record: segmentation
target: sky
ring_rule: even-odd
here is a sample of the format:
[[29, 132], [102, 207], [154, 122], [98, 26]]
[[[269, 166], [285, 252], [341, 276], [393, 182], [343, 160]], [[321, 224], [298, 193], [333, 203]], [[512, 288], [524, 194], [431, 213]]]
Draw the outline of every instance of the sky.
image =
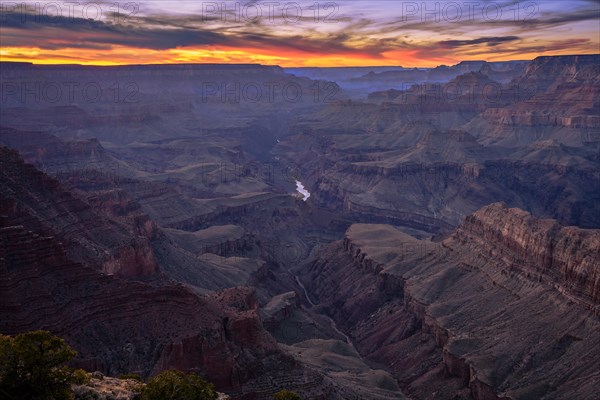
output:
[[600, 53], [600, 0], [421, 0], [413, 1], [391, 0], [347, 0], [329, 1], [307, 0], [231, 0], [208, 1], [194, 0], [102, 1], [60, 0], [56, 1], [30, 0], [0, 1], [0, 61], [24, 61], [42, 64], [70, 64], [103, 65], [167, 63], [256, 63], [289, 67], [374, 66], [432, 67], [442, 64], [450, 65], [466, 60], [529, 60], [541, 55], [582, 54]]

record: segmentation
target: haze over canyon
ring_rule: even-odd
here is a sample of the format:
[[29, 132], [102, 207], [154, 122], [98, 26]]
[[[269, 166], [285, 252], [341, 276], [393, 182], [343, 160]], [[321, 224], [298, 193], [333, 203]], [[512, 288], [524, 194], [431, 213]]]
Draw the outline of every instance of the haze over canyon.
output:
[[[600, 55], [582, 51], [527, 57], [529, 49], [497, 61], [490, 57], [415, 67], [388, 63], [375, 47], [388, 45], [385, 38], [370, 43], [373, 68], [349, 61], [346, 66], [253, 62], [135, 64], [121, 61], [123, 48], [104, 45], [136, 47], [155, 39], [155, 47], [182, 46], [168, 25], [161, 34], [149, 15], [131, 25], [111, 25], [104, 21], [29, 21], [27, 29], [19, 25], [15, 9], [3, 20], [0, 81], [0, 334], [12, 336], [41, 329], [62, 337], [78, 353], [70, 366], [112, 377], [138, 373], [144, 381], [168, 369], [197, 373], [230, 399], [269, 399], [282, 390], [294, 391], [301, 399], [512, 400], [598, 400], [600, 389]], [[53, 63], [63, 45], [57, 31], [82, 32], [81, 57], [87, 57], [92, 42], [118, 66]], [[202, 33], [204, 40], [250, 52], [248, 43], [261, 41], [250, 31]], [[13, 55], [34, 44], [20, 30], [38, 34], [48, 53], [37, 62]], [[362, 28], [357, 24], [347, 37], [328, 36], [329, 44], [356, 62], [352, 39]], [[266, 43], [262, 54], [297, 27], [278, 33], [257, 23], [253, 28]], [[289, 52], [313, 50], [321, 57], [318, 33], [309, 30]], [[493, 39], [490, 31], [485, 49], [491, 54], [518, 40]], [[169, 24], [195, 24], [182, 15], [162, 15]], [[480, 45], [457, 39], [439, 49]], [[557, 23], [537, 20], [541, 32]], [[445, 49], [432, 57], [448, 57]]]

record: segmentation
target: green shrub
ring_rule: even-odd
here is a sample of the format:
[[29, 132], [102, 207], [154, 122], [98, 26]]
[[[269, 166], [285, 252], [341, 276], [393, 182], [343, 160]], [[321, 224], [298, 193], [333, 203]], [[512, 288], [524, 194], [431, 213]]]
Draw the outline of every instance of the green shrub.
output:
[[65, 365], [75, 357], [76, 352], [61, 339], [46, 331], [35, 331], [21, 334], [14, 337], [0, 335], [0, 392], [6, 394], [13, 399], [63, 400], [71, 398], [70, 387], [74, 380], [73, 371]]
[[211, 384], [205, 381], [192, 372], [186, 375], [179, 371], [169, 370], [161, 373], [150, 380], [142, 391], [141, 396], [141, 400], [216, 400], [218, 395]]
[[301, 399], [298, 394], [294, 392], [286, 390], [281, 390], [274, 395], [275, 400], [301, 400]]
[[136, 373], [132, 374], [121, 374], [119, 377], [119, 379], [132, 379], [140, 382], [144, 382], [143, 381], [142, 377], [138, 374], [134, 374]]
[[84, 370], [82, 369], [77, 369], [72, 372], [72, 383], [78, 385], [83, 385], [90, 382], [91, 378], [90, 374]]

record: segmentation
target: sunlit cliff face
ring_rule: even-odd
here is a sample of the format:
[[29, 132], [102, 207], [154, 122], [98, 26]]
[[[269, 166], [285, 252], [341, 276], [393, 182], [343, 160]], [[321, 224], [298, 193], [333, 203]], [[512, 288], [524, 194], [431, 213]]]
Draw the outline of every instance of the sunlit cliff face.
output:
[[228, 1], [204, 1], [74, 2], [27, 0], [1, 3], [0, 31], [1, 39], [0, 57], [2, 61], [27, 61], [37, 63], [73, 63], [101, 65], [159, 63], [257, 63], [287, 66], [346, 66], [379, 65], [430, 66], [455, 63], [462, 60], [488, 60], [531, 59], [541, 55], [597, 53], [600, 43], [597, 21], [600, 7], [598, 0], [476, 1], [390, 1], [386, 0], [320, 1], [307, 0], [285, 1], [252, 0]]

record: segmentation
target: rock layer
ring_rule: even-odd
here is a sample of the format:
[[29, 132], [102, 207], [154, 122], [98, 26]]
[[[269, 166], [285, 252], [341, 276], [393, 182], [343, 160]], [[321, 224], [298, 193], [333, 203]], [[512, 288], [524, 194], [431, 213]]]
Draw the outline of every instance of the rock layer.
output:
[[469, 216], [448, 242], [456, 241], [465, 245], [474, 246], [494, 258], [502, 261], [511, 272], [518, 272], [533, 280], [553, 285], [571, 299], [576, 299], [581, 304], [599, 312], [600, 296], [600, 230], [586, 230], [575, 227], [563, 227], [554, 220], [541, 220], [524, 211], [517, 209], [508, 209], [505, 205], [498, 203], [487, 207]]
[[[0, 147], [0, 202], [4, 205], [12, 204], [10, 211], [4, 206], [6, 216], [12, 225], [22, 225], [28, 229], [49, 236], [56, 236], [65, 244], [70, 257], [74, 260], [107, 272], [128, 277], [137, 278], [149, 277], [157, 273], [158, 269], [150, 244], [155, 228], [145, 215], [137, 210], [129, 210], [113, 219], [98, 210], [105, 208], [113, 209], [118, 193], [104, 193], [104, 199], [96, 198], [89, 201], [67, 190], [56, 180], [41, 172], [31, 165], [24, 163], [17, 153], [4, 147]], [[90, 203], [97, 205], [97, 210]]]
[[554, 221], [540, 220], [523, 211], [493, 203], [468, 217], [463, 225], [441, 244], [417, 240], [392, 227], [383, 225], [354, 225], [347, 231], [345, 239], [322, 250], [320, 258], [305, 270], [304, 282], [311, 296], [351, 336], [362, 355], [376, 362], [384, 363], [399, 381], [404, 392], [414, 399], [438, 398], [509, 399], [594, 399], [600, 387], [596, 366], [600, 361], [597, 279], [599, 268], [598, 241], [600, 231], [561, 226]]

